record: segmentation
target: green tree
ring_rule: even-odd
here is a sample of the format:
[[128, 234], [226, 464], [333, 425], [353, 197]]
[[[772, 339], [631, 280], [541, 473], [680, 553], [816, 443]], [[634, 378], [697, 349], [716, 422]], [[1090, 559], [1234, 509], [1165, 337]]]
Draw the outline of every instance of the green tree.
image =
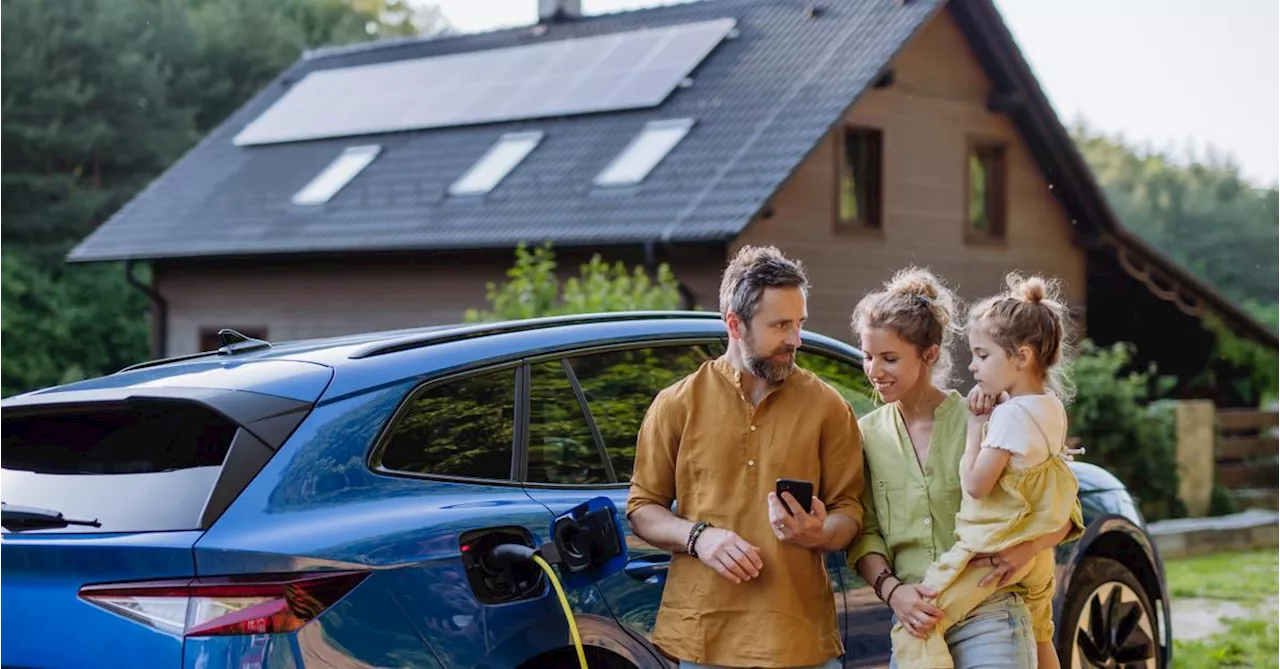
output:
[[1132, 146], [1121, 137], [1108, 137], [1079, 122], [1073, 130], [1074, 139], [1124, 225], [1211, 285], [1242, 305], [1252, 305], [1251, 310], [1275, 327], [1278, 266], [1277, 247], [1280, 243], [1280, 193], [1275, 186], [1260, 188], [1247, 183], [1235, 162], [1211, 149], [1182, 156]]
[[398, 0], [78, 0], [2, 0], [0, 30], [0, 139], [6, 148], [0, 160], [0, 211], [4, 249], [3, 366], [5, 395], [84, 375], [98, 375], [147, 356], [145, 302], [125, 281], [121, 266], [65, 266], [64, 254], [309, 47], [446, 29], [437, 11]]
[[487, 300], [489, 307], [483, 310], [471, 309], [466, 314], [467, 322], [510, 320], [566, 314], [637, 310], [674, 310], [680, 307], [681, 299], [676, 278], [667, 264], [660, 264], [653, 279], [639, 266], [629, 272], [622, 263], [608, 264], [597, 255], [580, 267], [580, 275], [562, 283], [556, 272], [557, 264], [550, 244], [529, 250], [522, 244], [516, 249], [515, 265], [507, 271], [507, 282], [487, 284]]
[[1168, 405], [1159, 403], [1147, 405], [1150, 377], [1156, 371], [1130, 372], [1133, 349], [1130, 344], [1117, 344], [1108, 348], [1100, 348], [1087, 341], [1081, 346], [1081, 355], [1070, 364], [1069, 372], [1077, 388], [1076, 400], [1068, 407], [1070, 432], [1086, 450], [1082, 460], [1098, 463], [1114, 474], [1130, 488], [1148, 518], [1155, 519], [1181, 514], [1177, 493], [1178, 485], [1173, 418]]
[[1, 393], [5, 396], [35, 388], [74, 381], [93, 375], [116, 370], [145, 358], [147, 354], [146, 302], [142, 295], [123, 281], [124, 269], [119, 263], [70, 268], [38, 266], [26, 257], [5, 247], [0, 264], [0, 304], [5, 356], [0, 369]]

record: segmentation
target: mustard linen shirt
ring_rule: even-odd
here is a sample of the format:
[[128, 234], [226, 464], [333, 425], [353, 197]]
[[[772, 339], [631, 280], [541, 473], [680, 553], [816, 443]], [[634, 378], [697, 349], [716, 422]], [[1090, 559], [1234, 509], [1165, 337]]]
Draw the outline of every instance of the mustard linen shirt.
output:
[[667, 508], [677, 499], [679, 516], [732, 531], [759, 548], [763, 566], [759, 577], [737, 585], [682, 551], [673, 556], [651, 640], [669, 656], [704, 664], [761, 667], [817, 665], [843, 653], [830, 579], [821, 553], [777, 540], [769, 524], [767, 498], [779, 477], [810, 480], [829, 514], [841, 514], [862, 522], [863, 461], [860, 436], [853, 411], [837, 392], [808, 371], [799, 369], [754, 408], [740, 382], [740, 374], [724, 357], [703, 364], [698, 371], [659, 393], [648, 411], [639, 433], [627, 515], [650, 503]]

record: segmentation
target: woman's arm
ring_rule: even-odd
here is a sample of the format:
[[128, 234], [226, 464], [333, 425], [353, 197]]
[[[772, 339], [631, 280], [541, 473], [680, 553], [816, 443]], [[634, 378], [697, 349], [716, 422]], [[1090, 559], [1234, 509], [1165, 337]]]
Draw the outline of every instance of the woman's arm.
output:
[[995, 568], [979, 582], [979, 587], [985, 587], [995, 582], [998, 588], [1008, 585], [1015, 573], [1028, 563], [1040, 552], [1052, 549], [1062, 542], [1075, 527], [1074, 522], [1069, 520], [1060, 530], [1012, 546], [998, 553], [990, 553], [976, 554], [970, 558], [970, 563], [987, 561], [994, 557]]

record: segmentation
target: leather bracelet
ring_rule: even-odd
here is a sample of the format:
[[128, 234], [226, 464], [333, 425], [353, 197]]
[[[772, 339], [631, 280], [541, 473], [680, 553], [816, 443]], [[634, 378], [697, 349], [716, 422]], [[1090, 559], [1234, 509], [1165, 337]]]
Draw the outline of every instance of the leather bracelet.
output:
[[699, 521], [692, 528], [689, 535], [686, 546], [686, 552], [691, 556], [697, 558], [698, 556], [695, 546], [697, 540], [706, 528], [711, 527], [710, 523], [703, 521]]
[[873, 590], [878, 598], [882, 597], [881, 590], [884, 580], [893, 575], [891, 570], [887, 568], [878, 573], [873, 586]]
[[885, 604], [891, 607], [891, 598], [894, 593], [900, 587], [905, 583], [898, 579], [898, 583], [894, 587], [890, 589], [888, 596], [883, 599]]

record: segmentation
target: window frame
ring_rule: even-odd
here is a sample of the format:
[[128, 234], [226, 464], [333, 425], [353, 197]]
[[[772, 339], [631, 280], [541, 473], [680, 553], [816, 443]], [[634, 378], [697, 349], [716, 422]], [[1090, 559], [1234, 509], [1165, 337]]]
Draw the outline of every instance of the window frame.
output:
[[[431, 378], [419, 384], [407, 393], [380, 432], [366, 458], [366, 465], [371, 472], [380, 475], [421, 480], [512, 487], [521, 487], [521, 483], [515, 479], [518, 459], [523, 455], [518, 452], [521, 443], [527, 440], [527, 405], [521, 399], [522, 387], [527, 390], [528, 370], [524, 360], [517, 360], [481, 366]], [[410, 472], [388, 468], [381, 463], [392, 435], [400, 425], [417, 398], [426, 392], [443, 385], [502, 371], [510, 371], [514, 400], [512, 424], [513, 439], [507, 479]]]
[[[576, 370], [570, 380], [593, 437], [596, 441], [597, 451], [606, 464], [606, 472], [611, 475], [612, 482], [601, 484], [568, 484], [535, 482], [527, 481], [527, 454], [529, 417], [528, 402], [531, 393], [525, 392], [517, 402], [523, 404], [523, 409], [516, 414], [523, 414], [524, 424], [519, 436], [520, 442], [517, 446], [519, 484], [534, 489], [609, 490], [629, 489], [630, 481], [616, 481], [616, 470], [577, 377]], [[524, 362], [526, 385], [531, 379], [532, 365], [558, 360], [565, 362], [572, 369], [572, 358], [631, 350], [683, 346], [712, 345], [727, 346], [727, 336], [700, 336], [674, 337], [669, 336], [650, 339], [634, 340], [613, 344], [604, 344], [557, 351], [527, 358]]]
[[[885, 147], [885, 129], [878, 127], [859, 124], [845, 124], [840, 126], [840, 132], [835, 135], [833, 205], [832, 214], [835, 230], [839, 232], [856, 232], [878, 234], [883, 232], [885, 220], [885, 209], [884, 205], [886, 152]], [[868, 194], [872, 201], [869, 208], [873, 215], [849, 219], [844, 218], [841, 211], [842, 197], [842, 178], [848, 166], [848, 141], [850, 134], [871, 133], [876, 137], [878, 155], [871, 184], [868, 188]]]
[[[1001, 138], [977, 136], [969, 136], [966, 143], [963, 166], [964, 182], [963, 220], [964, 240], [968, 244], [1002, 245], [1006, 243], [1008, 238], [1009, 182], [1009, 171], [1008, 162], [1010, 145], [1008, 141]], [[977, 231], [970, 216], [973, 192], [971, 159], [976, 155], [981, 162], [988, 151], [998, 156], [999, 173], [997, 177], [998, 187], [993, 195], [989, 175], [988, 180], [985, 205], [988, 213], [988, 232]]]
[[[330, 202], [366, 170], [383, 153], [381, 144], [347, 145], [290, 198], [290, 205], [297, 207], [308, 208], [324, 206]], [[322, 189], [321, 185], [330, 186]]]

